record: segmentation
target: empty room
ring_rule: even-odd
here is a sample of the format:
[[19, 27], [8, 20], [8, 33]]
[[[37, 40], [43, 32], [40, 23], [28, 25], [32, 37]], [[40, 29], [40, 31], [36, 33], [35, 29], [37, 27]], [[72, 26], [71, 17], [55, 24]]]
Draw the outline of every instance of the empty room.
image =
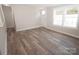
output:
[[1, 4], [0, 7], [0, 54], [3, 55], [78, 55], [79, 53], [79, 5], [77, 4]]

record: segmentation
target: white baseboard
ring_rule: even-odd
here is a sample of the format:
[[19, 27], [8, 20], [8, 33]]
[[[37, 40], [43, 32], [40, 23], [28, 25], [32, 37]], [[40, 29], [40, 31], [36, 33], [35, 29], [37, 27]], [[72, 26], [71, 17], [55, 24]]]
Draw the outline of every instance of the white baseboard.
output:
[[79, 38], [79, 36], [76, 36], [76, 35], [65, 32], [54, 30], [54, 29], [49, 27], [45, 27], [45, 28], [58, 32], [71, 36], [77, 38]]
[[[52, 28], [46, 26], [45, 28], [58, 32], [71, 36], [77, 38], [79, 38], [79, 36], [76, 36], [76, 35], [65, 32], [55, 30]], [[32, 29], [41, 27], [43, 26], [37, 26], [33, 27], [25, 28], [18, 29], [15, 31], [20, 31]]]
[[16, 31], [20, 31], [32, 29], [42, 27], [40, 26], [34, 26], [36, 27], [32, 27], [26, 28], [16, 29]]

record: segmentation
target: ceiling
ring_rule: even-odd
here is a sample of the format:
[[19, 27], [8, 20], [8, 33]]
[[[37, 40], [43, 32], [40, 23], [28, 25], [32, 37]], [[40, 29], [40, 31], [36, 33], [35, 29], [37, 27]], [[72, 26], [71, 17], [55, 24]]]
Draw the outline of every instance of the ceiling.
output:
[[[15, 5], [22, 6], [26, 6], [39, 7], [56, 7], [63, 6], [67, 6], [68, 5], [68, 6], [72, 4], [7, 4], [6, 6], [17, 6]], [[5, 4], [4, 3], [4, 5], [5, 5]], [[73, 5], [74, 5], [74, 4], [73, 3]]]
[[16, 5], [20, 5], [29, 6], [40, 7], [54, 7], [64, 5], [62, 4], [3, 4], [6, 6]]

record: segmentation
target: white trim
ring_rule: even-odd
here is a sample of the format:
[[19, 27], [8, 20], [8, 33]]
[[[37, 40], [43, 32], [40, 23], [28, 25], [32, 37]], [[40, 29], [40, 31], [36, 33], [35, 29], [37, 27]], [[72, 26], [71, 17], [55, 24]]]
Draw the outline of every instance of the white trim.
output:
[[1, 48], [5, 49], [0, 52], [2, 55], [7, 55], [7, 31], [6, 33], [7, 29], [6, 31], [6, 26], [4, 14], [2, 7], [2, 5], [0, 6], [1, 10], [2, 19], [3, 21], [2, 20], [3, 26], [2, 28], [4, 35], [5, 33], [4, 37], [5, 36], [4, 38], [5, 42], [4, 40], [5, 44], [5, 48], [4, 46]]
[[[58, 32], [71, 36], [77, 38], [79, 38], [79, 36], [78, 36], [65, 32], [55, 30], [52, 28], [45, 26], [44, 25], [45, 28]], [[36, 26], [34, 27], [24, 28], [18, 29], [15, 31], [20, 31], [33, 29], [36, 28], [43, 27], [41, 26]]]
[[41, 27], [42, 26], [34, 26], [36, 27], [32, 27], [26, 28], [16, 29], [16, 31], [19, 31], [28, 30]]
[[58, 32], [71, 36], [77, 38], [79, 38], [79, 36], [78, 36], [65, 32], [55, 30], [52, 28], [46, 26], [45, 28]]
[[4, 13], [2, 8], [2, 4], [1, 6], [1, 10], [3, 18], [2, 24], [3, 22], [3, 27], [7, 28], [6, 27], [6, 25]]

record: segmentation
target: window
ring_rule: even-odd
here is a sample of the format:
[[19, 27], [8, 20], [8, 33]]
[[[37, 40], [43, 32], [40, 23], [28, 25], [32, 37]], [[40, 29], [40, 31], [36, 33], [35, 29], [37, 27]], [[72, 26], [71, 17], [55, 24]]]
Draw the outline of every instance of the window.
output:
[[63, 17], [62, 13], [63, 15], [62, 11], [54, 11], [54, 19], [53, 23], [54, 25], [58, 25], [61, 26], [62, 24], [62, 17]]
[[54, 18], [54, 25], [60, 25], [61, 27], [62, 23], [62, 15], [56, 15]]
[[77, 28], [75, 27], [77, 27], [78, 15], [78, 10], [76, 8], [72, 8], [70, 9], [58, 11], [54, 10], [54, 19], [53, 24], [56, 25], [67, 27]]
[[78, 15], [76, 14], [72, 14], [74, 15], [67, 15], [65, 16], [64, 25], [62, 26], [69, 27], [77, 27], [77, 21]]

